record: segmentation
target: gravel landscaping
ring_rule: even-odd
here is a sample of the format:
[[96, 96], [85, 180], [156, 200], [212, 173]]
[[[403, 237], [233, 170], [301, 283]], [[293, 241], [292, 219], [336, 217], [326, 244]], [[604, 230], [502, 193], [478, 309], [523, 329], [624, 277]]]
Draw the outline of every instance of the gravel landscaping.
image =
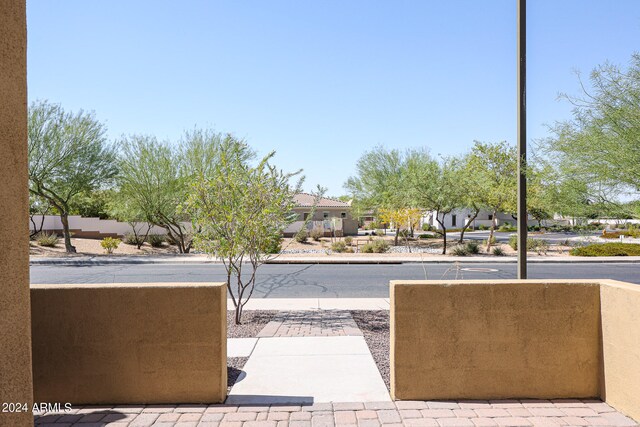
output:
[[390, 361], [389, 357], [390, 341], [389, 316], [389, 311], [385, 310], [378, 310], [374, 311], [351, 311], [351, 314], [357, 325], [361, 330], [380, 373], [388, 389], [390, 389]]
[[228, 377], [227, 384], [228, 382], [227, 392], [229, 392], [237, 380], [239, 376], [242, 372], [242, 369], [246, 363], [248, 359], [247, 357], [232, 357], [227, 359], [227, 373]]
[[235, 310], [229, 310], [227, 314], [227, 338], [254, 338], [264, 327], [279, 311], [256, 310], [244, 311], [242, 315], [242, 325], [235, 325]]

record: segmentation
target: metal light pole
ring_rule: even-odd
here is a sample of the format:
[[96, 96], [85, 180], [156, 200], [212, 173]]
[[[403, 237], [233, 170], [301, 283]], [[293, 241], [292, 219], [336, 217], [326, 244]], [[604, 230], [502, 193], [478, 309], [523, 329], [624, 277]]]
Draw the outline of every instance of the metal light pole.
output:
[[527, 250], [528, 216], [526, 202], [527, 197], [526, 192], [526, 151], [527, 147], [526, 128], [526, 0], [517, 0], [517, 48], [518, 62], [517, 69], [518, 93], [517, 97], [518, 107], [517, 133], [518, 169], [518, 186], [517, 223], [518, 240], [518, 279], [527, 279]]

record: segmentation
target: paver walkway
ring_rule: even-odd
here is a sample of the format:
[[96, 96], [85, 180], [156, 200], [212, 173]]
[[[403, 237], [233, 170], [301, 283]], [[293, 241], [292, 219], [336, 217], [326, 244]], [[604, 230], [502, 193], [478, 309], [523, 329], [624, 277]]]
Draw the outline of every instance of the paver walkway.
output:
[[502, 401], [437, 401], [433, 402], [411, 401], [352, 403], [322, 403], [304, 406], [296, 405], [237, 406], [231, 405], [166, 405], [99, 407], [78, 407], [65, 414], [53, 413], [35, 416], [36, 425], [58, 427], [73, 425], [79, 427], [96, 426], [141, 427], [145, 426], [206, 427], [376, 427], [381, 426], [404, 427], [431, 426], [435, 427], [570, 426], [638, 426], [634, 421], [617, 412], [607, 404], [596, 400], [506, 400]]
[[362, 333], [353, 319], [349, 311], [331, 310], [317, 310], [313, 311], [292, 311], [279, 313], [265, 327], [258, 335], [259, 338], [266, 337], [288, 337], [331, 336], [362, 336]]

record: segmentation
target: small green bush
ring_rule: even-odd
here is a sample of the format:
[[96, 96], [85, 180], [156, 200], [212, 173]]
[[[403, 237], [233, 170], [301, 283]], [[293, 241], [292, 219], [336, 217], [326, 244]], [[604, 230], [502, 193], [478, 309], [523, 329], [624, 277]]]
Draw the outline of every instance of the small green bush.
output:
[[514, 226], [508, 223], [503, 223], [498, 229], [498, 231], [505, 232], [512, 232], [517, 231], [517, 227]]
[[137, 246], [143, 244], [145, 240], [143, 236], [136, 236], [135, 234], [131, 233], [125, 233], [123, 237], [123, 241], [125, 244]]
[[517, 250], [518, 244], [518, 239], [517, 235], [511, 235], [509, 238], [508, 243], [510, 247], [514, 250]]
[[367, 243], [362, 247], [362, 253], [383, 253], [387, 251], [389, 247], [389, 243], [382, 239], [378, 239]]
[[101, 247], [106, 250], [104, 251], [108, 254], [112, 254], [114, 250], [118, 248], [118, 247], [121, 242], [121, 240], [110, 237], [105, 237], [101, 242]]
[[156, 234], [150, 234], [147, 239], [147, 240], [151, 246], [156, 248], [161, 247], [166, 240], [165, 236]]
[[497, 246], [495, 247], [494, 247], [492, 251], [493, 255], [498, 256], [503, 256], [505, 255], [504, 251], [501, 247]]
[[434, 231], [434, 227], [431, 225], [427, 223], [424, 223], [422, 226], [422, 230], [425, 231], [429, 232], [430, 231]]
[[466, 252], [469, 254], [478, 254], [480, 251], [480, 245], [475, 241], [470, 241], [466, 243], [465, 248]]
[[640, 244], [622, 243], [604, 243], [602, 244], [595, 244], [571, 249], [570, 255], [577, 256], [589, 256], [593, 257], [604, 256], [640, 256]]
[[482, 231], [490, 229], [489, 228], [489, 227], [483, 224], [482, 224], [477, 227], [478, 230], [482, 230]]
[[308, 238], [308, 233], [306, 229], [304, 228], [302, 228], [294, 237], [296, 242], [301, 243], [306, 243]]
[[452, 248], [451, 247], [450, 253], [455, 256], [467, 256], [468, 254], [466, 247], [462, 245], [457, 245]]
[[409, 230], [405, 229], [403, 229], [398, 231], [398, 236], [401, 238], [407, 238], [409, 235]]
[[375, 231], [375, 235], [379, 237], [381, 237], [385, 235], [384, 230], [380, 229], [376, 229]]
[[351, 246], [353, 242], [353, 237], [351, 236], [346, 236], [344, 239], [345, 244], [349, 246]]
[[422, 234], [418, 236], [421, 239], [433, 239], [438, 237], [434, 234], [428, 233], [426, 234]]
[[56, 233], [39, 232], [35, 237], [36, 242], [39, 246], [48, 247], [55, 247], [59, 239]]
[[324, 237], [324, 230], [321, 228], [317, 227], [313, 229], [312, 229], [310, 233], [310, 237], [315, 241], [320, 241], [321, 238]]
[[334, 252], [341, 253], [345, 252], [347, 247], [345, 242], [341, 240], [339, 241], [333, 242], [331, 245], [331, 250]]
[[352, 247], [348, 247], [345, 249], [345, 253], [354, 253], [354, 249]]
[[264, 253], [269, 255], [273, 254], [277, 254], [280, 253], [281, 249], [282, 239], [280, 238], [275, 238], [273, 239], [267, 243], [263, 250]]

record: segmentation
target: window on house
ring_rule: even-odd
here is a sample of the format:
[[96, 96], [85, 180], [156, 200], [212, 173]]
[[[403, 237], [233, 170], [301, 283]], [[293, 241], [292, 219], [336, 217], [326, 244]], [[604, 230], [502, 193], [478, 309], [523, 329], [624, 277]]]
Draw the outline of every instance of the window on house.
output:
[[493, 215], [491, 214], [488, 215], [488, 220], [493, 220]]
[[341, 218], [345, 219], [346, 217], [346, 212], [341, 212]]
[[323, 212], [323, 217], [324, 219], [328, 219], [329, 217], [329, 212], [325, 212], [327, 211]]
[[308, 219], [309, 213], [307, 212], [306, 211], [303, 215], [303, 220], [306, 221]]
[[452, 215], [452, 225], [453, 227], [457, 226], [457, 215]]

